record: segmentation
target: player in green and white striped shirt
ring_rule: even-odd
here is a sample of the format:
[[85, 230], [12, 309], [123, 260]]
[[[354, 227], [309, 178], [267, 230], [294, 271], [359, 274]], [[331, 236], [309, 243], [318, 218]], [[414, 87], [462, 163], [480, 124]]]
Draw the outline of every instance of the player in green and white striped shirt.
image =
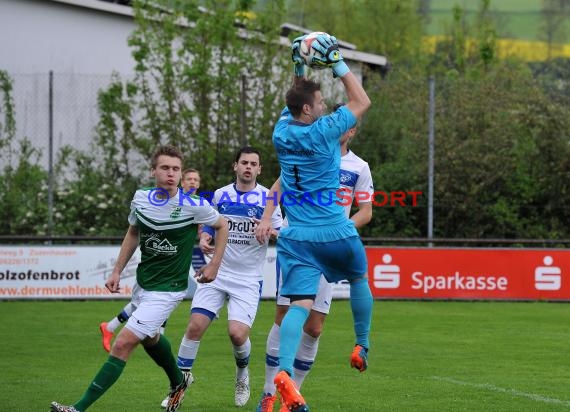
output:
[[161, 325], [183, 299], [188, 285], [188, 277], [198, 224], [205, 224], [216, 228], [216, 245], [211, 261], [195, 273], [199, 283], [208, 283], [216, 278], [228, 238], [228, 223], [206, 202], [201, 202], [199, 198], [186, 195], [178, 190], [183, 158], [181, 152], [173, 146], [161, 146], [152, 157], [151, 172], [157, 187], [137, 190], [131, 203], [131, 209], [128, 220], [130, 225], [123, 241], [115, 267], [105, 285], [112, 294], [120, 290], [120, 275], [138, 246], [141, 250], [141, 261], [137, 268], [137, 282], [140, 287], [140, 302], [112, 346], [110, 355], [81, 398], [70, 407], [52, 401], [51, 410], [55, 412], [83, 412], [108, 390], [120, 376], [128, 358], [140, 343], [152, 359], [163, 368], [169, 378], [171, 389], [167, 412], [173, 412], [177, 410], [184, 396], [185, 391], [192, 378], [191, 374], [182, 374], [172, 354], [170, 342], [159, 331]]
[[[136, 282], [134, 283], [131, 299], [121, 310], [115, 317], [108, 322], [102, 322], [99, 326], [102, 336], [102, 344], [104, 349], [108, 352], [110, 352], [112, 339], [116, 329], [122, 324], [126, 322], [137, 307], [139, 303], [139, 292], [140, 288]], [[189, 193], [196, 195], [200, 185], [201, 178], [197, 169], [189, 168], [182, 171], [181, 185], [184, 193]], [[166, 325], [166, 320], [161, 327], [159, 332], [163, 333]]]

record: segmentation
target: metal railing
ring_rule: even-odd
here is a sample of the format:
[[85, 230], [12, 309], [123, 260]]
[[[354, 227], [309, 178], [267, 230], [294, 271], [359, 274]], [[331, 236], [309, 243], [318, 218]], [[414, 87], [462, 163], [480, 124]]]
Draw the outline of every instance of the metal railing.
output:
[[[524, 247], [531, 248], [560, 248], [564, 249], [570, 247], [570, 239], [507, 239], [491, 238], [487, 239], [471, 238], [411, 238], [389, 237], [365, 237], [361, 239], [366, 246], [409, 246], [428, 247], [430, 244], [436, 247], [513, 247], [520, 248]], [[20, 235], [16, 236], [8, 235], [0, 235], [0, 244], [8, 245], [29, 243], [40, 245], [48, 245], [79, 244], [84, 243], [91, 244], [95, 243], [110, 244], [119, 244], [123, 241], [123, 236], [48, 236]]]

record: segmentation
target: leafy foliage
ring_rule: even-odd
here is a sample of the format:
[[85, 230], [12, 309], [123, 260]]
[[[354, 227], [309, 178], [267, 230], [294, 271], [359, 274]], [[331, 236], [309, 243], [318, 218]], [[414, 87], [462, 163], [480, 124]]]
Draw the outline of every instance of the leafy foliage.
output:
[[157, 2], [134, 1], [137, 28], [129, 39], [136, 63], [135, 79], [122, 85], [119, 79], [101, 95], [102, 119], [99, 136], [101, 146], [118, 155], [123, 163], [130, 162], [126, 154], [134, 152], [147, 159], [157, 145], [169, 143], [180, 147], [187, 156], [186, 164], [203, 172], [203, 186], [214, 188], [231, 180], [231, 165], [236, 149], [247, 144], [259, 146], [264, 154], [266, 165], [274, 164], [275, 157], [270, 147], [272, 120], [281, 102], [284, 85], [290, 74], [281, 68], [288, 63], [284, 49], [278, 46], [279, 23], [283, 12], [281, 2], [273, 2], [269, 10], [252, 20], [247, 18], [248, 1], [236, 5], [233, 1], [214, 0], [206, 2], [206, 12], [197, 1], [168, 2], [168, 11]]
[[[568, 238], [570, 154], [570, 102], [568, 61], [561, 59], [530, 65], [497, 58], [496, 23], [489, 0], [480, 0], [476, 18], [467, 23], [464, 10], [456, 5], [446, 38], [439, 43], [435, 55], [425, 55], [420, 45], [429, 2], [348, 0], [314, 2], [290, 0], [289, 16], [316, 30], [326, 30], [364, 50], [387, 55], [394, 66], [386, 78], [364, 67], [362, 75], [373, 106], [360, 125], [351, 148], [370, 163], [377, 193], [376, 202], [385, 205], [374, 208], [373, 222], [361, 231], [364, 236], [427, 236], [428, 110], [428, 76], [436, 77], [434, 222], [436, 238]], [[278, 31], [286, 11], [283, 1], [229, 1], [136, 0], [133, 4], [137, 28], [129, 39], [136, 65], [134, 78], [124, 79], [115, 74], [110, 85], [99, 93], [100, 120], [91, 150], [87, 154], [66, 146], [58, 154], [55, 172], [53, 233], [60, 235], [121, 235], [126, 227], [125, 212], [136, 185], [148, 184], [148, 158], [158, 144], [172, 143], [182, 148], [186, 156], [186, 166], [201, 170], [203, 190], [213, 190], [234, 178], [231, 166], [236, 148], [249, 143], [262, 151], [264, 185], [270, 185], [280, 172], [271, 141], [272, 126], [281, 108], [290, 73], [288, 49], [279, 45]], [[8, 160], [0, 184], [3, 218], [0, 223], [2, 234], [47, 234], [47, 172], [38, 164], [39, 152], [22, 136], [17, 144], [11, 79], [0, 70], [0, 155]], [[395, 192], [406, 192], [406, 208], [393, 204]], [[336, 90], [324, 81], [323, 90], [325, 97]], [[422, 192], [414, 207], [412, 192]]]
[[20, 140], [19, 148], [13, 152], [18, 153], [14, 162], [17, 166], [7, 165], [2, 172], [2, 177], [0, 181], [0, 204], [2, 204], [2, 218], [0, 222], [0, 233], [7, 234], [47, 234], [47, 193], [48, 173], [36, 164], [40, 154], [38, 150], [34, 148], [28, 140]]
[[418, 2], [414, 0], [323, 0], [318, 2], [302, 0], [291, 0], [289, 7], [289, 15], [290, 21], [299, 22], [302, 26], [333, 33], [340, 39], [344, 39], [357, 45], [359, 50], [385, 55], [392, 61], [398, 62], [405, 60], [420, 58], [421, 39], [423, 28], [423, 18], [418, 9]]
[[[568, 216], [568, 172], [570, 116], [568, 105], [554, 102], [524, 66], [505, 64], [483, 71], [472, 71], [463, 76], [438, 77], [436, 98], [435, 199], [435, 236], [448, 238], [557, 238], [569, 235], [562, 223]], [[355, 153], [363, 153], [372, 166], [376, 189], [386, 191], [423, 191], [424, 195], [417, 208], [375, 208], [374, 221], [365, 231], [366, 235], [425, 235], [427, 210], [427, 86], [424, 82], [412, 81], [405, 71], [391, 74], [389, 81], [381, 83], [383, 87], [374, 89], [372, 95], [377, 108], [368, 117], [353, 145]]]
[[[14, 110], [14, 104], [12, 94], [12, 82], [7, 72], [0, 70], [0, 90], [1, 94], [0, 115], [0, 157], [5, 153], [5, 149], [10, 147], [11, 142], [14, 137], [16, 132], [16, 128]], [[8, 149], [8, 155], [12, 154]]]

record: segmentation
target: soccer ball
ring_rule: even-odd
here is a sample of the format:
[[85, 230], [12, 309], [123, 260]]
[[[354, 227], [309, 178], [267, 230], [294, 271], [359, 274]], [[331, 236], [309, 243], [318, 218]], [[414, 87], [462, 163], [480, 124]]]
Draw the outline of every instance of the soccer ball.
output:
[[302, 57], [306, 65], [314, 69], [324, 69], [328, 67], [322, 65], [313, 63], [313, 56], [323, 57], [322, 53], [315, 50], [310, 46], [316, 38], [320, 35], [324, 34], [328, 36], [328, 34], [324, 32], [313, 32], [308, 34], [300, 44], [299, 51], [300, 56]]

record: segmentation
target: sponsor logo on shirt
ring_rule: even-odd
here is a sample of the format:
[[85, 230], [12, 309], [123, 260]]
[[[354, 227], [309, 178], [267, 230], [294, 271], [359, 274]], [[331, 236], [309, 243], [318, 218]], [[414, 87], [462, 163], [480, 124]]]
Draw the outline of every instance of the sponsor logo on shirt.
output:
[[315, 151], [311, 149], [278, 149], [278, 151], [279, 155], [284, 156], [292, 155], [295, 156], [310, 157], [315, 156]]
[[180, 217], [182, 209], [180, 206], [175, 206], [171, 209], [170, 218], [172, 219], [176, 219], [179, 217]]
[[157, 234], [153, 234], [144, 243], [146, 251], [155, 255], [164, 255], [169, 256], [177, 254], [177, 246], [173, 246], [167, 239], [160, 239]]

